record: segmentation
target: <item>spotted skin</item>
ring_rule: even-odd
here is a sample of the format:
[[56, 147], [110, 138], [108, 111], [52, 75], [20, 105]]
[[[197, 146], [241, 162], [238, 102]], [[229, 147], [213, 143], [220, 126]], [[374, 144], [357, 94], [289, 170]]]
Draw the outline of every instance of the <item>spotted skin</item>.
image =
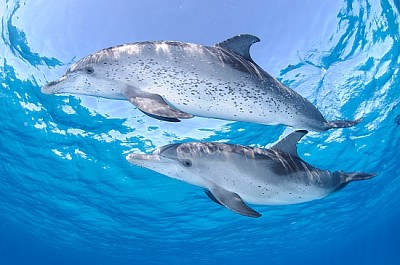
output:
[[[341, 171], [333, 172], [316, 168], [302, 160], [297, 154], [295, 146], [298, 140], [305, 135], [307, 131], [296, 131], [289, 135], [271, 149], [264, 149], [214, 142], [215, 143], [193, 142], [168, 145], [160, 148], [150, 155], [131, 154], [127, 156], [127, 160], [134, 165], [144, 167], [168, 176], [203, 188], [207, 190], [207, 196], [218, 203], [225, 204], [215, 197], [213, 191], [217, 186], [219, 191], [223, 190], [230, 194], [236, 194], [234, 200], [238, 201], [236, 195], [244, 201], [252, 204], [265, 205], [283, 205], [301, 203], [323, 198], [345, 186], [352, 181], [372, 178], [376, 174], [371, 174], [359, 172], [351, 173], [345, 173]], [[248, 214], [248, 208], [242, 208], [243, 212], [239, 209], [234, 211], [247, 216], [258, 217], [253, 213]]]
[[[124, 95], [127, 90], [135, 91], [140, 98], [140, 92], [160, 95], [168, 106], [190, 115], [182, 115], [181, 119], [197, 116], [264, 124], [269, 125], [284, 124], [299, 129], [304, 129], [320, 131], [335, 127], [335, 124], [329, 124], [318, 110], [307, 100], [275, 79], [257, 65], [250, 57], [248, 51], [252, 43], [257, 42], [259, 38], [249, 35], [240, 35], [221, 43], [210, 47], [196, 44], [170, 41], [142, 42], [111, 47], [87, 56], [71, 66], [66, 73], [60, 80], [52, 82], [42, 88], [42, 92], [50, 94], [66, 93], [90, 95], [114, 99], [128, 99]], [[354, 125], [360, 121], [342, 121], [339, 127], [346, 127]], [[155, 114], [145, 109], [141, 109], [146, 113]]]

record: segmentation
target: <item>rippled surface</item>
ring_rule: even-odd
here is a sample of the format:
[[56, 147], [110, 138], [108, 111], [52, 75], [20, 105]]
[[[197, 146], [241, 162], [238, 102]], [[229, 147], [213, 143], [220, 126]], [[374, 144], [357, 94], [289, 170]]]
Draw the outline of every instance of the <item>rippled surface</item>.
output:
[[[217, 4], [212, 1], [156, 3], [121, 1], [111, 5], [106, 1], [60, 1], [54, 4], [47, 1], [1, 1], [0, 98], [2, 128], [0, 138], [0, 264], [185, 264], [189, 263], [243, 264], [252, 262], [270, 264], [396, 264], [400, 262], [399, 196], [400, 188], [399, 146], [400, 128], [398, 124], [399, 107], [400, 65], [399, 3], [395, 1], [295, 1], [249, 1], [239, 5], [226, 0]], [[254, 206], [264, 217], [255, 220], [237, 215], [210, 201], [200, 189], [130, 165], [125, 159], [126, 153], [139, 151], [149, 153], [157, 147], [168, 143], [193, 140], [216, 141], [262, 146], [272, 143], [289, 130], [282, 126], [271, 127], [244, 123], [195, 118], [176, 124], [157, 121], [146, 116], [126, 102], [84, 97], [42, 95], [39, 86], [59, 77], [72, 62], [93, 51], [116, 44], [142, 40], [173, 39], [210, 45], [242, 32], [256, 34], [263, 41], [252, 48], [252, 57], [265, 69], [315, 104], [328, 119], [348, 119], [364, 117], [364, 121], [356, 127], [320, 133], [310, 133], [299, 145], [299, 153], [310, 164], [330, 170], [381, 172], [375, 179], [351, 184], [339, 192], [325, 199], [304, 204], [281, 207]]]

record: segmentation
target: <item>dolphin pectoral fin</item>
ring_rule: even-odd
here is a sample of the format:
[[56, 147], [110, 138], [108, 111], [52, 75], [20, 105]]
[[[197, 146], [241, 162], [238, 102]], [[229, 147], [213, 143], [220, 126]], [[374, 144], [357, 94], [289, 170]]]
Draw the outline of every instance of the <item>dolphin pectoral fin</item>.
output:
[[205, 193], [211, 200], [220, 205], [222, 205], [221, 202], [218, 201], [210, 191], [205, 189], [204, 191]]
[[356, 120], [337, 120], [329, 121], [325, 123], [325, 130], [331, 129], [334, 128], [345, 128], [354, 126], [360, 123], [363, 119], [364, 118], [360, 118]]
[[147, 115], [153, 118], [165, 121], [174, 122], [178, 122], [182, 119], [192, 118], [194, 116], [171, 107], [160, 95], [146, 92], [140, 90], [132, 87], [127, 86], [127, 88], [123, 91], [123, 95], [134, 105], [140, 110]]
[[138, 107], [140, 111], [141, 111], [148, 116], [159, 120], [171, 122], [180, 122], [180, 120], [176, 118], [172, 118], [160, 116], [149, 113], [148, 113], [144, 111]]
[[206, 193], [212, 200], [216, 200], [221, 204], [227, 208], [239, 214], [250, 217], [256, 218], [261, 216], [261, 214], [257, 212], [245, 204], [239, 195], [233, 192], [228, 191], [220, 187], [216, 186], [215, 186], [209, 190], [212, 196], [210, 196]]

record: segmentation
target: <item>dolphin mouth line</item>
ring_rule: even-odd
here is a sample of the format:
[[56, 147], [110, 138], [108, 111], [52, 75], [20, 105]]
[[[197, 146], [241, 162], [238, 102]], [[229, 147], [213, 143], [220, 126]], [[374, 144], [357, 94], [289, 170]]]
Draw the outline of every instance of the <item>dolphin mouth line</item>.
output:
[[151, 155], [143, 154], [137, 154], [134, 153], [127, 155], [126, 158], [129, 162], [135, 163], [135, 161], [147, 160], [156, 161], [161, 161], [161, 159], [160, 155], [156, 154], [149, 154]]
[[46, 87], [50, 87], [58, 84], [66, 80], [67, 78], [66, 76], [62, 76], [60, 79], [53, 81], [52, 81], [47, 84], [46, 83]]
[[41, 88], [41, 92], [45, 94], [53, 94], [57, 93], [60, 88], [53, 88], [57, 85], [67, 80], [67, 76], [63, 75], [60, 79], [53, 81], [50, 82], [45, 85]]

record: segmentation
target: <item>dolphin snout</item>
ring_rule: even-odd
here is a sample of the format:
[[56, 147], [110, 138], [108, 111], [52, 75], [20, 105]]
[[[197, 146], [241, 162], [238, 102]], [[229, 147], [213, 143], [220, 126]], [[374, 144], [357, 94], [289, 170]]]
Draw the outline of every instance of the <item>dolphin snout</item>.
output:
[[61, 87], [57, 85], [59, 84], [66, 80], [67, 78], [66, 76], [62, 76], [59, 80], [57, 80], [50, 82], [42, 87], [41, 90], [42, 93], [47, 94], [56, 94], [61, 88]]
[[44, 94], [53, 94], [53, 91], [50, 85], [49, 84], [51, 83], [47, 84], [42, 87], [41, 88], [41, 92]]
[[132, 164], [136, 166], [145, 168], [157, 171], [157, 172], [161, 171], [159, 169], [164, 167], [169, 161], [154, 153], [149, 155], [143, 154], [135, 154], [133, 153], [126, 156], [127, 161]]
[[155, 154], [145, 155], [147, 154], [137, 154], [133, 153], [126, 156], [127, 161], [135, 165], [142, 165], [143, 163], [150, 162], [160, 162], [161, 160], [160, 156]]

